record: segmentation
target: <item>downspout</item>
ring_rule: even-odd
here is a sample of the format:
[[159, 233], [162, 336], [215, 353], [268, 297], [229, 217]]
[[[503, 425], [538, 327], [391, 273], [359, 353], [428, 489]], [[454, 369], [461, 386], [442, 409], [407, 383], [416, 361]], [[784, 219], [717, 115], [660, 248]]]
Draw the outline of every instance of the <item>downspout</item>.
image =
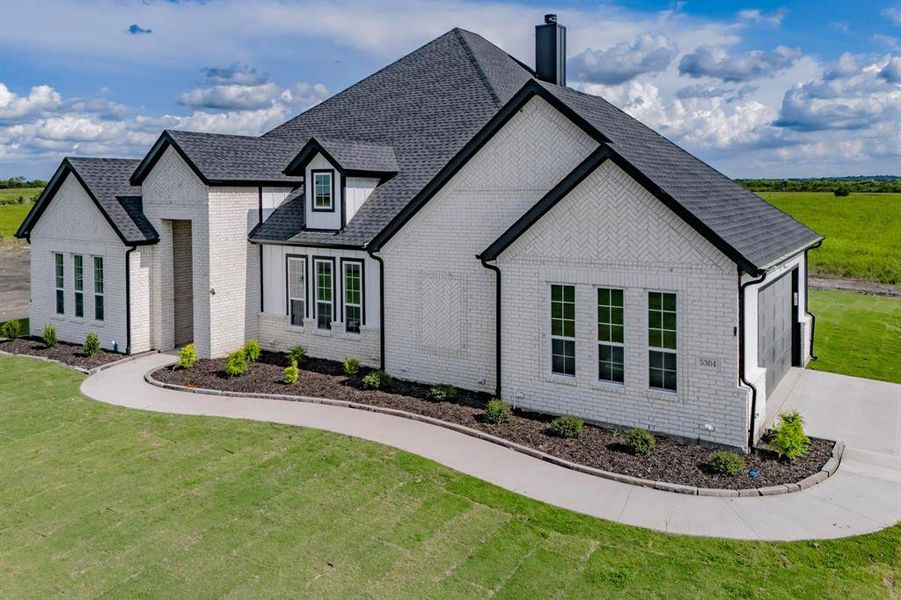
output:
[[811, 327], [809, 345], [809, 353], [812, 360], [817, 360], [818, 358], [814, 353], [814, 344], [815, 334], [816, 316], [809, 311], [809, 286], [808, 282], [809, 270], [808, 251], [814, 249], [818, 249], [822, 244], [824, 240], [820, 240], [816, 244], [805, 250], [805, 313], [811, 316]]
[[[258, 244], [259, 256], [259, 276], [260, 298], [260, 313], [264, 313], [264, 279], [263, 270], [264, 266], [263, 253], [263, 248], [262, 244]], [[263, 223], [263, 189], [261, 185], [258, 189], [258, 225]]]
[[384, 262], [382, 258], [376, 255], [374, 250], [367, 250], [370, 257], [379, 263], [379, 304], [380, 326], [380, 370], [385, 371], [385, 330], [386, 326], [385, 321], [385, 306], [384, 299], [385, 295], [384, 282]]
[[501, 351], [501, 273], [498, 266], [489, 264], [485, 259], [478, 257], [484, 268], [494, 271], [496, 275], [496, 310], [495, 321], [496, 367], [496, 382], [495, 397], [500, 399], [502, 390], [501, 383], [502, 358]]
[[130, 255], [137, 247], [133, 245], [125, 252], [125, 288], [126, 310], [126, 342], [125, 355], [131, 355], [131, 301], [130, 278]]
[[742, 284], [741, 279], [742, 271], [740, 267], [738, 268], [739, 310], [739, 322], [738, 326], [739, 338], [739, 382], [751, 389], [751, 406], [750, 423], [748, 439], [748, 443], [749, 453], [754, 443], [754, 435], [756, 423], [756, 410], [757, 388], [745, 378], [745, 317], [744, 313], [745, 297], [745, 287], [761, 283], [767, 277], [765, 272], [757, 279], [752, 279]]

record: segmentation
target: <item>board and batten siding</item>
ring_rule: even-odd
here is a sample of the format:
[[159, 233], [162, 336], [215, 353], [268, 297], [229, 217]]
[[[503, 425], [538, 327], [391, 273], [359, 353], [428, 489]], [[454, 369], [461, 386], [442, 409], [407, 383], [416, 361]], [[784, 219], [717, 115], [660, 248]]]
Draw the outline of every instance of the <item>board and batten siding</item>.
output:
[[475, 258], [518, 218], [571, 171], [598, 146], [596, 141], [540, 97], [529, 100], [379, 251], [385, 262], [386, 369], [395, 376], [427, 383], [445, 383], [477, 391], [495, 390], [495, 275]]
[[[362, 251], [273, 245], [266, 244], [261, 246], [263, 254], [263, 311], [259, 316], [259, 342], [267, 349], [285, 351], [296, 345], [303, 345], [311, 356], [340, 361], [347, 357], [357, 358], [364, 365], [378, 367], [380, 362], [379, 291], [379, 264]], [[359, 334], [345, 332], [342, 309], [344, 287], [341, 259], [364, 261], [364, 303], [365, 320]], [[319, 330], [311, 304], [315, 302], [313, 286], [313, 257], [335, 259], [335, 289], [334, 319], [329, 330]], [[287, 306], [287, 259], [288, 255], [306, 257], [307, 314], [303, 327], [290, 326]]]
[[265, 221], [272, 213], [275, 209], [279, 207], [293, 190], [293, 188], [287, 187], [263, 187], [261, 196], [262, 204], [262, 220]]
[[[516, 406], [552, 414], [572, 414], [593, 422], [643, 428], [681, 438], [737, 448], [746, 448], [750, 405], [750, 391], [738, 386], [737, 279], [735, 264], [616, 165], [608, 160], [592, 173], [499, 256], [497, 262], [502, 274], [502, 396]], [[677, 389], [676, 393], [650, 388], [648, 369], [648, 293], [652, 291], [675, 293], [677, 301]], [[598, 359], [598, 287], [624, 290], [624, 383], [600, 382]], [[575, 377], [551, 373], [551, 330], [550, 285], [563, 284], [575, 286]]]
[[376, 178], [354, 177], [347, 177], [345, 183], [345, 208], [346, 212], [345, 221], [349, 222], [377, 186], [380, 181]]
[[[328, 229], [337, 230], [341, 228], [341, 196], [342, 192], [341, 175], [336, 166], [329, 162], [321, 153], [317, 153], [306, 166], [304, 175], [305, 189], [305, 207], [306, 227], [312, 229]], [[332, 170], [332, 192], [333, 208], [329, 211], [313, 210], [313, 202], [314, 184], [312, 172], [318, 170]]]

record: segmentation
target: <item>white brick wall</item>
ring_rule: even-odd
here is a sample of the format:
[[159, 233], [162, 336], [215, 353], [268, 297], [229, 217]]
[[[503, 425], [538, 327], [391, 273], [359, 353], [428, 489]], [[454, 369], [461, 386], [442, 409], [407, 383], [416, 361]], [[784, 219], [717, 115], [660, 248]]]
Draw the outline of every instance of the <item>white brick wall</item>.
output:
[[150, 330], [151, 323], [150, 311], [151, 282], [150, 277], [153, 246], [140, 246], [130, 253], [129, 258], [131, 273], [130, 279], [131, 295], [131, 331], [132, 335], [131, 344], [132, 354], [152, 350]]
[[532, 98], [381, 250], [385, 263], [386, 369], [396, 376], [431, 383], [450, 383], [467, 389], [494, 390], [495, 373], [494, 331], [495, 276], [474, 258], [594, 149], [597, 143], [542, 99]]
[[[126, 348], [125, 319], [125, 246], [77, 180], [70, 173], [33, 229], [31, 236], [31, 288], [30, 331], [31, 335], [39, 335], [45, 324], [55, 324], [59, 340], [74, 343], [83, 343], [88, 332], [97, 332], [103, 348], [112, 349], [114, 341], [122, 353]], [[94, 320], [94, 276], [93, 259], [95, 255], [104, 258], [104, 321]], [[64, 254], [65, 315], [57, 315], [55, 309], [55, 251]], [[74, 282], [74, 254], [83, 255], [83, 277], [84, 311], [82, 319], [75, 317]]]
[[[737, 278], [734, 264], [609, 160], [592, 174], [501, 255], [497, 263], [502, 273], [502, 385], [504, 398], [521, 406], [552, 414], [573, 414], [591, 421], [644, 428], [686, 438], [739, 447], [746, 446], [750, 394], [737, 386]], [[647, 299], [648, 290], [676, 292], [678, 312], [678, 392], [674, 394], [648, 388]], [[625, 382], [621, 385], [598, 382], [597, 353], [597, 291], [597, 287], [624, 288]], [[576, 285], [576, 378], [551, 375], [550, 363], [550, 283], [564, 283]], [[702, 366], [702, 359], [716, 361], [716, 367]]]

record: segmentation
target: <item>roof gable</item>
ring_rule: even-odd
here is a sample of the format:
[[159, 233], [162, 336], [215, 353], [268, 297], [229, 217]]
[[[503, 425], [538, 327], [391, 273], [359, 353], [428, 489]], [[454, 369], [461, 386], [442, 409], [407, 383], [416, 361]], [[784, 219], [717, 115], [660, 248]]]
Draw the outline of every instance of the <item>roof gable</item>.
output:
[[283, 172], [290, 175], [303, 176], [305, 167], [320, 152], [327, 160], [338, 168], [342, 174], [349, 176], [367, 176], [390, 177], [399, 171], [395, 150], [390, 146], [354, 140], [315, 138], [309, 140]]

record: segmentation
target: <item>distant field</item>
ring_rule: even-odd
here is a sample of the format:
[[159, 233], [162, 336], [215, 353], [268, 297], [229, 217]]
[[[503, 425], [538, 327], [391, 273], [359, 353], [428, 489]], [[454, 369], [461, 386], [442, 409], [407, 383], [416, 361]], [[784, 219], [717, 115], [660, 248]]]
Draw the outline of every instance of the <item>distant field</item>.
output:
[[901, 194], [852, 194], [846, 197], [836, 197], [830, 193], [802, 192], [766, 192], [759, 195], [828, 238], [821, 248], [809, 254], [812, 273], [864, 279], [884, 283], [901, 283]]
[[43, 188], [13, 188], [9, 189], [0, 189], [0, 204], [6, 199], [11, 198], [17, 200], [20, 196], [24, 198], [23, 202], [27, 204], [37, 198], [40, 194]]
[[26, 204], [0, 205], [0, 238], [12, 238], [15, 232], [32, 206], [31, 202]]

